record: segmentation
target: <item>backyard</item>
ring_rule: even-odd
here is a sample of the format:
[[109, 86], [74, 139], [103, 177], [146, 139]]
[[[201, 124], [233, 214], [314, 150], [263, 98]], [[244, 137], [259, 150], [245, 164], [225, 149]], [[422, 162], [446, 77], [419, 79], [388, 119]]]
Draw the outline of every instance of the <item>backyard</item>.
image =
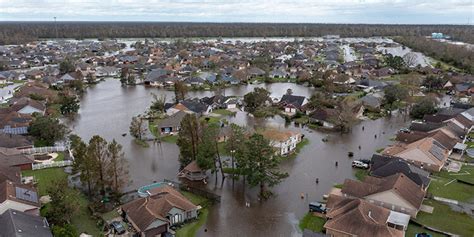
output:
[[469, 215], [453, 211], [449, 206], [440, 203], [436, 201], [429, 200], [424, 202], [424, 204], [435, 208], [432, 214], [421, 212], [417, 214], [416, 221], [420, 224], [462, 236], [472, 236], [472, 233], [474, 233], [474, 218], [470, 217]]
[[466, 202], [472, 201], [474, 198], [474, 187], [471, 185], [462, 183], [455, 180], [461, 180], [467, 182], [474, 183], [474, 167], [464, 165], [459, 173], [450, 173], [446, 171], [443, 171], [432, 176], [432, 180], [428, 190], [428, 192], [436, 196]]
[[[79, 233], [86, 233], [91, 234], [98, 237], [101, 233], [100, 229], [98, 228], [96, 220], [92, 219], [88, 208], [89, 202], [85, 196], [79, 191], [74, 189], [68, 188], [70, 195], [67, 197], [76, 199], [78, 206], [78, 210], [72, 218], [72, 225], [74, 225]], [[54, 180], [63, 179], [67, 179], [67, 174], [63, 170], [63, 168], [50, 168], [48, 169], [24, 171], [22, 173], [22, 177], [30, 176], [34, 176], [37, 182], [37, 188], [40, 195], [41, 196], [47, 195], [48, 188], [52, 185]]]
[[325, 219], [314, 215], [313, 213], [309, 212], [300, 220], [299, 225], [299, 226], [301, 230], [308, 229], [314, 232], [321, 232], [323, 231], [323, 227], [326, 221]]

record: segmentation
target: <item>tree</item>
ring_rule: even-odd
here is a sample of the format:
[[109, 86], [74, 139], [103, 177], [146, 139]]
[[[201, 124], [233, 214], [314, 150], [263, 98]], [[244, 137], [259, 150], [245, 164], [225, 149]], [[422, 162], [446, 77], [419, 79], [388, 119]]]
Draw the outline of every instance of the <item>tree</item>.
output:
[[73, 168], [75, 172], [80, 172], [80, 180], [87, 185], [87, 193], [89, 197], [92, 197], [93, 184], [97, 177], [97, 173], [96, 171], [98, 166], [97, 161], [94, 157], [89, 155], [88, 149], [89, 149], [87, 144], [83, 142], [81, 138], [76, 135], [70, 135], [71, 147], [74, 158]]
[[144, 134], [147, 130], [145, 126], [144, 125], [144, 120], [141, 115], [138, 115], [133, 117], [131, 123], [130, 128], [129, 130], [131, 135], [137, 139], [142, 140], [142, 138]]
[[445, 79], [439, 76], [432, 75], [428, 75], [423, 81], [423, 86], [425, 86], [430, 91], [435, 90], [442, 89], [446, 81]]
[[132, 74], [128, 76], [127, 80], [127, 84], [130, 85], [134, 85], [136, 84], [136, 80], [135, 75], [132, 75]]
[[63, 140], [69, 131], [65, 125], [61, 123], [58, 119], [46, 116], [40, 115], [36, 115], [33, 119], [28, 129], [29, 134], [35, 138], [38, 142], [47, 146], [54, 146], [54, 143], [58, 141]]
[[68, 58], [66, 58], [66, 59], [61, 62], [60, 61], [59, 68], [61, 74], [65, 74], [70, 72], [74, 72], [75, 71], [75, 67], [72, 61]]
[[187, 92], [188, 92], [188, 88], [186, 84], [182, 81], [177, 81], [174, 86], [175, 99], [177, 103], [178, 103], [186, 98]]
[[426, 97], [425, 97], [417, 103], [413, 105], [412, 110], [411, 108], [410, 114], [413, 118], [417, 119], [421, 119], [426, 115], [432, 114], [436, 113], [436, 102], [434, 98]]
[[245, 110], [251, 113], [255, 112], [256, 109], [265, 106], [265, 103], [270, 100], [270, 92], [263, 88], [254, 88], [254, 92], [250, 92], [245, 95], [244, 96]]
[[88, 84], [93, 84], [97, 81], [94, 80], [96, 79], [94, 74], [90, 73], [89, 73], [86, 78]]
[[60, 99], [60, 105], [61, 103], [60, 110], [61, 114], [65, 115], [77, 113], [80, 107], [79, 101], [76, 96], [62, 95]]
[[216, 173], [216, 182], [217, 180], [217, 170], [216, 161], [218, 152], [216, 144], [216, 138], [218, 134], [218, 129], [214, 126], [209, 126], [202, 130], [201, 142], [197, 145], [197, 151], [196, 160], [200, 168], [207, 170], [210, 169], [212, 173]]
[[70, 88], [74, 89], [74, 91], [78, 92], [76, 93], [82, 94], [84, 91], [84, 84], [82, 80], [73, 80], [68, 84]]
[[271, 187], [281, 182], [284, 178], [288, 177], [288, 173], [280, 172], [278, 169], [280, 162], [280, 158], [274, 155], [274, 151], [272, 146], [270, 146], [269, 141], [265, 139], [262, 135], [258, 134], [253, 134], [246, 142], [247, 149], [248, 155], [248, 166], [249, 172], [247, 173], [247, 177], [249, 184], [253, 187], [258, 185], [260, 188], [259, 198], [266, 199], [272, 195], [271, 191], [266, 190], [267, 186]]
[[202, 126], [199, 120], [196, 115], [192, 114], [187, 114], [183, 119], [180, 124], [181, 129], [178, 135], [177, 144], [179, 148], [180, 152], [180, 156], [179, 160], [182, 167], [188, 165], [191, 161], [196, 160], [198, 151], [198, 146], [201, 141], [202, 130], [201, 127]]
[[355, 115], [354, 114], [350, 105], [344, 102], [339, 102], [335, 109], [335, 114], [328, 119], [334, 124], [334, 129], [340, 131], [341, 133], [348, 132], [349, 132], [352, 127], [356, 121]]
[[415, 67], [417, 65], [417, 61], [418, 57], [415, 53], [411, 52], [408, 52], [410, 53], [406, 53], [403, 57], [403, 61], [404, 60], [406, 65], [409, 67]]
[[77, 207], [78, 205], [74, 192], [69, 189], [65, 188], [68, 184], [66, 179], [57, 179], [52, 181], [52, 185], [47, 189], [47, 192], [50, 197], [51, 201], [48, 205], [46, 209], [46, 216], [49, 222], [59, 225], [65, 225], [71, 221], [72, 217], [78, 209]]
[[164, 95], [163, 95], [160, 97], [159, 97], [154, 93], [152, 93], [153, 101], [152, 100], [152, 105], [150, 106], [150, 110], [155, 111], [159, 113], [164, 113], [165, 111], [166, 96]]
[[96, 179], [95, 186], [100, 187], [101, 195], [105, 195], [106, 191], [106, 187], [109, 183], [108, 181], [107, 171], [110, 158], [108, 152], [107, 141], [103, 138], [97, 135], [95, 135], [90, 139], [87, 151], [87, 155], [89, 158], [94, 160], [95, 166]]
[[[237, 156], [241, 156], [238, 158], [241, 158], [243, 153], [246, 153], [242, 150], [244, 150], [244, 143], [245, 139], [244, 130], [243, 128], [233, 123], [230, 125], [231, 131], [229, 135], [225, 144], [225, 148], [227, 152], [227, 153], [231, 155], [232, 179], [233, 185], [234, 183], [234, 176], [236, 172], [234, 159], [237, 159]], [[241, 160], [242, 162], [242, 159], [238, 159]]]
[[384, 90], [384, 101], [387, 106], [388, 104], [388, 108], [391, 114], [393, 107], [393, 106], [395, 102], [405, 100], [409, 95], [408, 90], [404, 87], [400, 85], [389, 85], [391, 86], [387, 86]]
[[402, 70], [404, 67], [405, 69], [405, 63], [403, 58], [399, 56], [394, 56], [391, 54], [387, 54], [389, 55], [385, 56], [385, 62], [386, 66], [391, 67], [397, 70]]
[[126, 85], [128, 80], [129, 74], [129, 68], [127, 67], [123, 67], [125, 68], [122, 68], [120, 77], [120, 81], [122, 85]]
[[127, 161], [124, 157], [124, 154], [122, 150], [122, 146], [116, 142], [115, 138], [108, 146], [108, 151], [109, 160], [107, 176], [110, 180], [110, 184], [112, 192], [116, 195], [120, 194], [125, 185], [129, 182], [129, 176], [128, 172]]
[[73, 225], [69, 224], [66, 224], [61, 226], [59, 225], [54, 225], [51, 229], [53, 236], [58, 237], [74, 237], [79, 236], [76, 229]]

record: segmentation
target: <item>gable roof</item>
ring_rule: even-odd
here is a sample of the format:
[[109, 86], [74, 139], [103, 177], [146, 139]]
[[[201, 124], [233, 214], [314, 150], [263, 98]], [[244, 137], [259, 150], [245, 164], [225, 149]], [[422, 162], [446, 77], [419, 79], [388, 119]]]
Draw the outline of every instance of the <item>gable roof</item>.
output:
[[443, 166], [448, 157], [448, 151], [441, 143], [437, 141], [432, 137], [427, 137], [414, 142], [407, 145], [402, 144], [391, 146], [384, 150], [383, 154], [402, 158], [406, 160], [413, 160], [425, 163], [431, 164], [435, 164], [439, 166]]
[[14, 166], [22, 165], [26, 164], [30, 164], [34, 163], [34, 161], [32, 157], [28, 155], [22, 154], [19, 150], [15, 149], [0, 147], [0, 164], [11, 167]]
[[33, 145], [33, 142], [29, 140], [26, 136], [11, 134], [0, 133], [0, 147], [10, 148], [25, 147], [29, 147]]
[[283, 95], [279, 103], [281, 104], [288, 105], [292, 105], [296, 107], [296, 108], [300, 108], [302, 107], [304, 102], [305, 102], [306, 97], [302, 96], [299, 96], [286, 94], [284, 95]]
[[40, 216], [36, 216], [26, 213], [9, 209], [0, 216], [0, 226], [3, 226], [0, 229], [0, 236], [17, 237], [35, 236], [36, 237], [51, 237], [53, 236], [50, 230], [49, 225], [46, 218]]
[[10, 179], [0, 183], [0, 204], [8, 200], [9, 200], [29, 205], [31, 206], [40, 207], [39, 198], [36, 189], [30, 186], [17, 183], [13, 183]]
[[404, 174], [399, 173], [386, 177], [382, 178], [378, 178], [370, 176], [365, 177], [364, 182], [347, 179], [345, 181], [341, 192], [349, 195], [354, 197], [363, 198], [375, 194], [391, 190], [396, 193], [402, 198], [408, 202], [414, 207], [418, 210], [420, 208], [425, 195], [425, 194], [417, 184], [412, 181]]
[[355, 199], [345, 198], [333, 195], [330, 195], [327, 205], [329, 210], [326, 216], [329, 220], [325, 223], [324, 227], [327, 229], [331, 229], [354, 236], [395, 236], [399, 237], [404, 236], [404, 231], [403, 231], [388, 227], [387, 222], [391, 213], [391, 211], [382, 207], [377, 206], [360, 199]]
[[408, 163], [408, 162], [398, 158], [374, 154], [371, 160], [372, 164], [371, 166], [370, 175], [377, 177], [387, 177], [399, 173], [401, 173], [405, 175], [418, 185], [424, 188], [428, 186], [431, 180], [429, 177], [429, 172], [428, 172]]
[[198, 208], [193, 204], [180, 193], [173, 188], [167, 185], [164, 185], [148, 191], [152, 194], [148, 197], [137, 199], [123, 205], [122, 208], [126, 213], [128, 218], [138, 227], [138, 231], [145, 231], [156, 219], [166, 222], [170, 221], [166, 218], [169, 212], [173, 208], [177, 208], [185, 212]]
[[179, 126], [184, 117], [188, 114], [187, 113], [183, 111], [180, 111], [162, 120], [159, 125], [160, 128], [169, 127], [175, 127]]
[[207, 105], [195, 100], [184, 100], [179, 103], [181, 104], [187, 108], [189, 110], [196, 113], [202, 113], [207, 111], [208, 107], [208, 105]]

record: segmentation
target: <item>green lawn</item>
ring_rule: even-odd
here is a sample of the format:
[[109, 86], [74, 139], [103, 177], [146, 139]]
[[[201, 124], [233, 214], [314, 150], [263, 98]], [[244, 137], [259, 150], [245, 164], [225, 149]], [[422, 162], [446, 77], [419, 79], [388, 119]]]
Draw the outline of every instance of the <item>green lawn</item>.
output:
[[288, 158], [292, 159], [296, 158], [299, 153], [300, 153], [302, 148], [308, 144], [309, 144], [309, 139], [305, 138], [301, 141], [301, 142], [296, 145], [295, 151], [288, 156]]
[[309, 117], [307, 116], [302, 116], [293, 120], [295, 121], [293, 122], [300, 124], [305, 124], [309, 123]]
[[408, 237], [414, 237], [417, 235], [415, 234], [423, 233], [427, 233], [431, 235], [433, 237], [444, 237], [444, 235], [439, 234], [435, 232], [429, 231], [419, 226], [410, 223], [405, 233], [405, 236]]
[[169, 135], [167, 136], [161, 137], [160, 139], [162, 142], [173, 143], [175, 144], [177, 142], [178, 136], [179, 135]]
[[232, 116], [236, 114], [236, 112], [234, 112], [224, 109], [216, 109], [218, 110], [213, 110], [213, 113], [225, 116]]
[[138, 139], [134, 139], [134, 141], [136, 144], [146, 148], [150, 147], [149, 146], [149, 145], [146, 141]]
[[[474, 199], [474, 186], [458, 182], [454, 179], [459, 179], [464, 180], [470, 182], [474, 182], [474, 167], [468, 166], [463, 166], [459, 173], [451, 173], [444, 171], [434, 174], [428, 190], [428, 192], [436, 196], [465, 202], [470, 201]], [[466, 172], [470, 174], [464, 175], [458, 175]]]
[[308, 213], [300, 220], [299, 225], [299, 226], [301, 230], [308, 229], [314, 232], [322, 232], [324, 224], [325, 224], [326, 220], [320, 217], [313, 215], [313, 213]]
[[200, 213], [196, 221], [194, 221], [184, 225], [176, 231], [176, 236], [179, 237], [194, 237], [199, 229], [200, 228], [204, 225], [208, 217], [209, 212], [210, 211], [206, 208], [210, 201], [206, 198], [189, 192], [183, 191], [180, 192], [194, 204], [196, 205], [200, 205], [205, 208], [200, 210]]
[[356, 169], [355, 173], [354, 174], [357, 180], [362, 181], [363, 181], [368, 174], [369, 174], [369, 171], [364, 169]]
[[216, 117], [201, 117], [201, 119], [199, 120], [206, 122], [210, 124], [219, 124], [220, 120], [220, 118]]
[[59, 152], [58, 155], [54, 160], [55, 161], [64, 161], [65, 157], [65, 154], [63, 152]]
[[418, 213], [416, 220], [418, 223], [435, 228], [440, 230], [445, 231], [462, 236], [474, 236], [474, 219], [466, 214], [464, 214], [452, 211], [449, 206], [440, 203], [436, 201], [429, 200], [424, 202], [425, 205], [433, 206], [434, 210], [432, 214], [421, 212]]
[[[90, 213], [88, 209], [88, 201], [86, 197], [81, 193], [77, 190], [67, 188], [70, 193], [68, 196], [77, 200], [79, 209], [77, 213], [73, 216], [72, 220], [72, 224], [75, 226], [79, 233], [85, 232], [91, 234], [98, 237], [101, 233], [100, 229], [96, 226], [97, 221], [92, 218]], [[38, 191], [41, 196], [47, 195], [47, 190], [52, 184], [53, 180], [62, 179], [67, 179], [67, 174], [63, 170], [63, 168], [50, 168], [46, 169], [31, 171], [23, 171], [21, 176], [34, 176], [38, 183], [37, 184]]]

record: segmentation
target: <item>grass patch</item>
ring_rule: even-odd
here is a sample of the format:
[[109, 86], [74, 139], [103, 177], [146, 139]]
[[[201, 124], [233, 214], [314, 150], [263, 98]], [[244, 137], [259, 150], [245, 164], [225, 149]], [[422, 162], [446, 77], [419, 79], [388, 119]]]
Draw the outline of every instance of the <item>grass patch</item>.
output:
[[319, 128], [320, 126], [316, 124], [310, 123], [306, 125], [309, 127], [308, 128], [315, 130]]
[[417, 215], [416, 221], [423, 225], [432, 227], [440, 230], [445, 231], [462, 236], [472, 236], [474, 232], [474, 219], [469, 216], [469, 215], [452, 211], [449, 206], [440, 203], [436, 201], [429, 201], [425, 201], [424, 204], [435, 207], [432, 214], [421, 212]]
[[207, 116], [205, 117], [201, 117], [200, 120], [205, 122], [209, 124], [219, 124], [220, 122], [220, 118]]
[[297, 156], [300, 152], [302, 148], [308, 144], [309, 144], [309, 139], [305, 138], [301, 141], [301, 142], [296, 145], [294, 152], [289, 155], [288, 154], [288, 158], [293, 159], [297, 157]]
[[178, 135], [168, 135], [163, 137], [162, 137], [159, 139], [163, 142], [176, 144], [178, 137]]
[[58, 154], [57, 152], [58, 156], [53, 160], [56, 161], [64, 161], [65, 159], [65, 154], [63, 152], [59, 152]]
[[298, 124], [305, 124], [309, 123], [309, 117], [307, 116], [301, 116], [301, 117], [294, 119], [294, 122]]
[[410, 237], [414, 237], [417, 235], [415, 234], [423, 233], [427, 233], [431, 235], [433, 237], [444, 237], [444, 235], [439, 234], [435, 232], [430, 231], [414, 224], [410, 223], [405, 233], [405, 236]]
[[343, 184], [336, 184], [332, 187], [342, 189], [343, 188]]
[[[69, 197], [77, 200], [78, 206], [78, 210], [76, 214], [72, 217], [72, 224], [77, 230], [80, 233], [84, 232], [96, 236], [100, 236], [101, 232], [97, 225], [97, 221], [92, 218], [88, 208], [89, 202], [85, 196], [77, 190], [66, 187], [70, 193]], [[40, 196], [47, 195], [47, 191], [52, 184], [53, 180], [63, 179], [67, 179], [67, 174], [63, 170], [63, 168], [50, 168], [48, 169], [44, 169], [32, 171], [32, 170], [22, 172], [22, 176], [34, 176], [37, 183], [37, 188]]]
[[357, 169], [354, 174], [354, 176], [355, 176], [357, 180], [362, 181], [366, 178], [365, 177], [369, 174], [369, 171], [367, 170], [361, 169]]
[[225, 116], [232, 116], [236, 114], [236, 112], [234, 112], [224, 109], [216, 109], [218, 110], [213, 110], [213, 113]]
[[299, 225], [299, 226], [301, 230], [308, 229], [314, 232], [321, 232], [323, 231], [323, 227], [326, 221], [326, 220], [320, 217], [313, 215], [313, 213], [308, 213], [300, 220]]
[[146, 141], [138, 139], [134, 139], [135, 144], [139, 145], [143, 147], [148, 148], [149, 146], [149, 145]]
[[468, 175], [453, 175], [454, 173], [450, 173], [446, 171], [439, 172], [433, 176], [432, 180], [427, 191], [435, 196], [466, 202], [472, 200], [474, 197], [474, 186], [473, 186], [455, 181], [452, 180], [459, 179], [468, 182], [474, 182], [474, 167], [467, 166], [463, 166], [461, 170], [458, 174], [466, 172], [471, 173]]
[[376, 150], [376, 153], [382, 153], [385, 148], [380, 148]]

